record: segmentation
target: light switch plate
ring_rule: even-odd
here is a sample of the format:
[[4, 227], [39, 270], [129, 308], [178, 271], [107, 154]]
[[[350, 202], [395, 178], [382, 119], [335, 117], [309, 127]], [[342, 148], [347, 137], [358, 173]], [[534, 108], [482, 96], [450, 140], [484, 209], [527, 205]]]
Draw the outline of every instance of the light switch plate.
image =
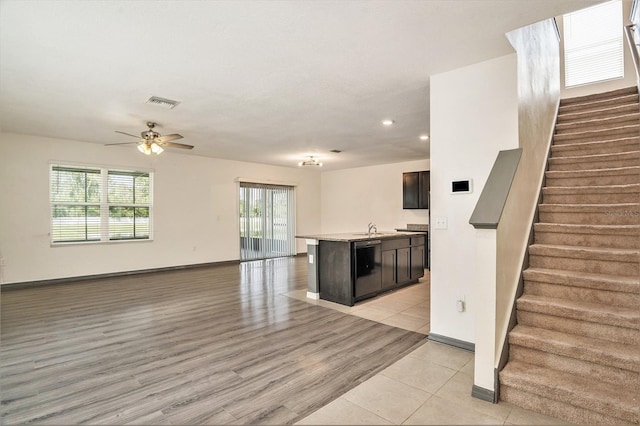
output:
[[433, 225], [434, 229], [447, 229], [448, 227], [447, 217], [436, 217], [435, 219], [434, 217]]

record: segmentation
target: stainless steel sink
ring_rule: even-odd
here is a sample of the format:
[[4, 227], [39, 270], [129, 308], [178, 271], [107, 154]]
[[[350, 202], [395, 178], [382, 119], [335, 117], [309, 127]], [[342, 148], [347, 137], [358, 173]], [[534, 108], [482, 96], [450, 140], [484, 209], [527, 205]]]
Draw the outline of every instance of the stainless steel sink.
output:
[[382, 236], [397, 235], [397, 233], [386, 233], [382, 232], [375, 233], [359, 232], [355, 232], [351, 234], [353, 235], [362, 236], [369, 236], [372, 238], [374, 238]]

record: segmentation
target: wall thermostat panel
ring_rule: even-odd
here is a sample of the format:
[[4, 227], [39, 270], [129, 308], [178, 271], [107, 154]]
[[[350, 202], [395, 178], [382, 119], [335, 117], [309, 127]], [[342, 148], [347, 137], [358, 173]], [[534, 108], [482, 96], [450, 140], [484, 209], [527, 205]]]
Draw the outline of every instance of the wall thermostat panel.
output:
[[471, 193], [473, 188], [472, 187], [472, 179], [462, 179], [458, 180], [451, 181], [450, 192], [453, 194], [467, 193]]

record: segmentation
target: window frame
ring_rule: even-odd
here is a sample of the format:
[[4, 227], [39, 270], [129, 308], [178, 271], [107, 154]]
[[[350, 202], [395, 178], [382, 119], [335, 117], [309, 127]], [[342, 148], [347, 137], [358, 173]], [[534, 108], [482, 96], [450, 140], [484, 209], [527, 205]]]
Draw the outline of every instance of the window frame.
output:
[[[153, 210], [154, 198], [154, 170], [138, 167], [126, 167], [99, 165], [64, 161], [50, 161], [49, 166], [49, 244], [53, 247], [71, 245], [102, 244], [116, 244], [134, 242], [146, 242], [154, 240], [154, 214]], [[68, 206], [78, 205], [98, 207], [99, 213], [99, 239], [64, 240], [54, 240], [54, 208], [61, 205]], [[54, 172], [56, 168], [81, 171], [97, 171], [100, 176], [100, 197], [99, 202], [70, 202], [54, 201], [53, 184]], [[149, 180], [148, 189], [148, 203], [134, 203], [109, 202], [109, 172], [113, 174], [124, 174], [148, 176]], [[134, 208], [134, 237], [112, 238], [110, 220], [110, 207]], [[148, 236], [135, 236], [135, 211], [138, 207], [148, 209]], [[133, 188], [135, 192], [135, 179]], [[84, 238], [88, 238], [87, 233]]]
[[[562, 33], [563, 43], [562, 53], [563, 57], [563, 82], [564, 88], [569, 89], [621, 79], [625, 76], [624, 22], [623, 18], [624, 8], [621, 0], [610, 0], [610, 1], [592, 6], [581, 10], [563, 15], [563, 29]], [[615, 31], [615, 35], [611, 33], [607, 39], [592, 40], [588, 43], [577, 43], [573, 46], [567, 43], [571, 38], [568, 34], [572, 27], [580, 30], [580, 27], [576, 27], [571, 22], [573, 16], [591, 12], [604, 7], [611, 7], [620, 10], [620, 16], [614, 18], [619, 21], [619, 25], [604, 27]], [[609, 75], [603, 65], [616, 67]], [[607, 44], [616, 46], [614, 48], [606, 48]], [[598, 65], [594, 72], [592, 68], [594, 64]], [[599, 53], [595, 52], [600, 49]]]

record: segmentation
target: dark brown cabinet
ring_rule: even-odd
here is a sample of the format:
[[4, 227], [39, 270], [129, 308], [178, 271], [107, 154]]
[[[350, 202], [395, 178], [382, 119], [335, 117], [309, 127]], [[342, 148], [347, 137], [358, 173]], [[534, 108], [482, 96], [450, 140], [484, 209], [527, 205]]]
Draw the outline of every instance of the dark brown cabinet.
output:
[[392, 288], [396, 286], [397, 282], [397, 275], [396, 271], [397, 261], [396, 250], [386, 250], [382, 252], [382, 289], [384, 290]]
[[397, 250], [397, 284], [403, 284], [409, 282], [411, 279], [411, 251], [409, 246], [405, 248], [401, 248]]
[[411, 283], [417, 282], [420, 277], [424, 276], [424, 264], [425, 240], [424, 236], [419, 236], [415, 237], [383, 240], [382, 245], [382, 289], [385, 290]]
[[416, 280], [419, 278], [424, 276], [424, 270], [426, 265], [425, 260], [426, 244], [425, 246], [426, 239], [424, 235], [416, 236], [410, 238], [411, 259], [410, 274], [410, 280]]
[[403, 173], [403, 209], [429, 209], [430, 176], [430, 171], [420, 171], [418, 172], [411, 172]]

